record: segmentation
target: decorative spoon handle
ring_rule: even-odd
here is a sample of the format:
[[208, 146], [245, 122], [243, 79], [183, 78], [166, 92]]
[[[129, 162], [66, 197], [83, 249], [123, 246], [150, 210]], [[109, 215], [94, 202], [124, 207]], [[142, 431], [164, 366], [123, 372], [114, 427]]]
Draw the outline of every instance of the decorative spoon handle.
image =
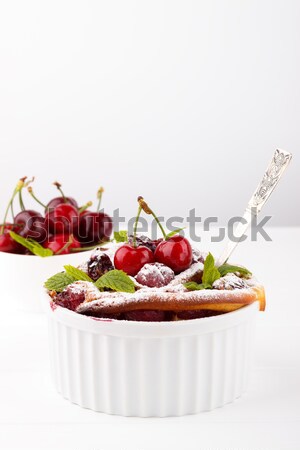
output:
[[279, 182], [284, 172], [288, 166], [292, 158], [292, 153], [277, 149], [274, 154], [272, 159], [262, 179], [251, 198], [246, 208], [242, 221], [239, 222], [234, 232], [236, 238], [235, 241], [230, 240], [217, 262], [217, 266], [224, 264], [240, 241], [242, 237], [252, 222], [252, 218], [258, 215]]

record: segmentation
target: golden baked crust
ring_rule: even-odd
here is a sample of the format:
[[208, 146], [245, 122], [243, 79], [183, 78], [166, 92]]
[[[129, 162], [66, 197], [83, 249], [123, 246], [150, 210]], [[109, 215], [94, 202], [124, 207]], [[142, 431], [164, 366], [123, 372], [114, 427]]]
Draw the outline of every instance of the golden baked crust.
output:
[[184, 291], [170, 292], [157, 289], [140, 290], [133, 294], [106, 292], [99, 292], [96, 298], [92, 295], [87, 294], [86, 300], [78, 306], [77, 312], [83, 314], [95, 315], [104, 314], [115, 314], [138, 310], [152, 310], [175, 311], [200, 310], [212, 310], [221, 312], [228, 312], [238, 309], [255, 301], [259, 301], [261, 311], [265, 309], [265, 295], [263, 286], [257, 285], [249, 288], [228, 290], [220, 290]]

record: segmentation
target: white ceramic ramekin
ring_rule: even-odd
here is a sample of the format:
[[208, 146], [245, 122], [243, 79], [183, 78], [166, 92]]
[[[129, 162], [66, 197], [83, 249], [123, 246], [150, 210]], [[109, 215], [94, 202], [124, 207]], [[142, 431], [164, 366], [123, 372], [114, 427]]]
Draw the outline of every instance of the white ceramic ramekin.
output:
[[66, 398], [80, 406], [105, 413], [126, 416], [155, 417], [178, 416], [211, 410], [233, 401], [243, 393], [246, 387], [255, 317], [258, 310], [257, 302], [230, 313], [212, 317], [185, 321], [153, 323], [95, 319], [77, 314], [61, 307], [54, 307], [46, 293], [44, 301], [49, 320], [49, 335], [51, 362], [54, 380], [57, 390]]
[[80, 252], [71, 254], [46, 257], [42, 257], [31, 255], [22, 255], [0, 252], [1, 293], [1, 297], [9, 308], [13, 308], [28, 312], [42, 312], [41, 299], [41, 287], [48, 278], [54, 274], [63, 270], [64, 264], [71, 264], [75, 266], [79, 265], [87, 254], [89, 255], [92, 252]]

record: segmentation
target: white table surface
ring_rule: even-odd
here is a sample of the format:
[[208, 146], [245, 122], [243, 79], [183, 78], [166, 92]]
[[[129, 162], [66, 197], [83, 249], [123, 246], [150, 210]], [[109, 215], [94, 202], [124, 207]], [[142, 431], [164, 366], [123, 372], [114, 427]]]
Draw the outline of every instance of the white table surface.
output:
[[[259, 314], [255, 346], [255, 357], [247, 393], [234, 403], [212, 412], [178, 418], [153, 419], [126, 418], [110, 416], [83, 409], [66, 401], [54, 390], [49, 374], [47, 331], [46, 319], [44, 315], [15, 312], [6, 298], [5, 308], [1, 308], [0, 325], [0, 449], [107, 450], [113, 449], [124, 450], [196, 449], [221, 450], [273, 450], [300, 449], [300, 304], [299, 271], [300, 228], [273, 228], [268, 230], [273, 242], [257, 241], [240, 244], [234, 256], [234, 261], [239, 261], [253, 270], [258, 278], [264, 282], [267, 294], [267, 311]], [[220, 243], [210, 246], [216, 252], [222, 248]], [[204, 242], [201, 247], [208, 250], [208, 243]]]

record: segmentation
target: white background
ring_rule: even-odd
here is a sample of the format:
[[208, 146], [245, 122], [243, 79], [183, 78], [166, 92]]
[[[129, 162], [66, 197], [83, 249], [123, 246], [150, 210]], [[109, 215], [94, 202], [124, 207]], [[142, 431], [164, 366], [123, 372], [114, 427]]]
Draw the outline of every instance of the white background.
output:
[[240, 244], [235, 259], [250, 267], [266, 286], [268, 309], [259, 319], [256, 346], [256, 358], [247, 395], [235, 403], [208, 414], [160, 421], [116, 418], [94, 413], [71, 405], [54, 392], [49, 375], [46, 325], [44, 316], [8, 314], [2, 304], [0, 335], [0, 447], [4, 449], [141, 450], [176, 448], [220, 450], [298, 450], [300, 440], [299, 341], [299, 292], [293, 285], [299, 274], [299, 259], [295, 250], [299, 248], [300, 212], [299, 204], [300, 110], [300, 2], [291, 0], [130, 1], [0, 0], [0, 207], [2, 211], [17, 179], [25, 175], [36, 175], [36, 193], [46, 200], [56, 193], [50, 183], [57, 179], [63, 183], [67, 194], [76, 196], [81, 203], [92, 198], [100, 184], [105, 186], [104, 206], [110, 211], [117, 208], [128, 217], [136, 213], [136, 195], [143, 194], [158, 214], [185, 216], [192, 207], [203, 217], [218, 215], [222, 224], [233, 215], [240, 214], [264, 171], [276, 146], [293, 152], [294, 160], [283, 180], [266, 207], [265, 212], [274, 216], [271, 224], [298, 227], [269, 230], [273, 241]]
[[1, 188], [0, 207], [2, 211], [18, 177], [36, 175], [36, 193], [46, 201], [56, 193], [50, 183], [59, 178], [68, 194], [76, 196], [81, 203], [94, 198], [97, 188], [103, 184], [106, 189], [104, 205], [110, 213], [119, 206], [121, 214], [129, 217], [135, 214], [137, 195], [143, 194], [158, 214], [186, 216], [189, 209], [194, 208], [199, 216], [218, 215], [222, 224], [231, 216], [241, 214], [247, 201], [264, 171], [276, 146], [294, 152], [294, 163], [264, 212], [273, 215], [272, 225], [300, 225], [300, 211], [297, 198], [300, 146], [299, 124], [300, 120], [300, 3], [296, 0], [156, 1], [65, 1], [2, 0], [0, 4], [0, 184]]

